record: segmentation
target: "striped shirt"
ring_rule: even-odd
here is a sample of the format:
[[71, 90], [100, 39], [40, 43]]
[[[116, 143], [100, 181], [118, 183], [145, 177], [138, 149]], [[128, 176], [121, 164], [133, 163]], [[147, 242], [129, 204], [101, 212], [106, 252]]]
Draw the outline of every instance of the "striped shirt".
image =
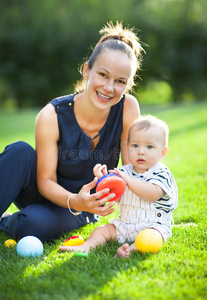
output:
[[127, 187], [125, 192], [118, 204], [119, 214], [118, 219], [110, 219], [108, 223], [114, 224], [117, 229], [117, 239], [120, 244], [126, 241], [133, 242], [140, 231], [147, 228], [154, 228], [159, 231], [165, 240], [171, 235], [171, 223], [173, 222], [172, 211], [178, 206], [178, 195], [176, 183], [171, 172], [164, 164], [159, 162], [154, 167], [143, 173], [136, 173], [136, 172], [131, 164], [125, 165], [119, 169], [130, 177], [134, 177], [142, 181], [149, 182], [158, 185], [163, 189], [164, 193], [162, 197], [156, 201], [152, 202], [146, 201], [136, 195]]
[[[152, 202], [146, 201], [142, 199], [136, 195], [127, 187], [126, 191], [122, 197], [118, 205], [120, 211], [120, 215], [123, 215], [127, 217], [142, 219], [147, 215], [145, 211], [163, 211], [167, 214], [172, 211], [177, 207], [178, 203], [178, 197], [177, 186], [175, 182], [174, 178], [170, 170], [162, 163], [158, 162], [155, 166], [143, 173], [136, 173], [136, 172], [131, 164], [125, 165], [119, 169], [128, 175], [143, 181], [158, 185], [164, 190], [164, 194], [161, 198], [156, 201]], [[138, 210], [138, 212], [135, 211]]]

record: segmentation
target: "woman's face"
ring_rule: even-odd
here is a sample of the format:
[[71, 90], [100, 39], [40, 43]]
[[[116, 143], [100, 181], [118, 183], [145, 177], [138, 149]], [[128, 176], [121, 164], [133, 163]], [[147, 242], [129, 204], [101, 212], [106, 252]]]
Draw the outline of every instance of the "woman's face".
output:
[[86, 78], [86, 87], [84, 92], [86, 93], [89, 99], [97, 108], [101, 109], [105, 109], [117, 104], [128, 87], [132, 76], [132, 68], [130, 58], [124, 53], [118, 50], [106, 49], [100, 53], [94, 63], [91, 69], [88, 68], [87, 62], [84, 67], [83, 74], [85, 80]]

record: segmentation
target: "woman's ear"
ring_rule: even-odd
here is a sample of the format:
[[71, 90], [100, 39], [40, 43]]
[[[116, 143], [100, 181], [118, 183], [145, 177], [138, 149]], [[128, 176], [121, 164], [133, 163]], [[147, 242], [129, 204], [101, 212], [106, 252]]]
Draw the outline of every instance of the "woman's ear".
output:
[[167, 154], [169, 149], [166, 145], [163, 150], [161, 155], [161, 159], [163, 159]]
[[87, 61], [84, 65], [83, 70], [83, 78], [86, 80], [88, 80], [89, 72], [88, 63]]

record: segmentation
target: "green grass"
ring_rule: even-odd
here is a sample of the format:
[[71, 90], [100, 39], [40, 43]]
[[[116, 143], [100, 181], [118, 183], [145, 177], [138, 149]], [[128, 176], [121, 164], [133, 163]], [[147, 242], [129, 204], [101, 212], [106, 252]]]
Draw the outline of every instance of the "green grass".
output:
[[[44, 244], [44, 254], [38, 258], [24, 258], [17, 256], [15, 249], [5, 248], [4, 241], [10, 237], [0, 231], [0, 299], [41, 299], [82, 299], [86, 300], [99, 299], [142, 299], [146, 300], [157, 299], [207, 299], [207, 218], [206, 214], [207, 208], [207, 127], [207, 105], [203, 103], [190, 105], [141, 107], [142, 113], [151, 113], [163, 119], [170, 125], [170, 151], [163, 162], [170, 167], [176, 179], [179, 190], [179, 205], [174, 214], [174, 220], [176, 224], [191, 222], [196, 223], [197, 226], [186, 227], [183, 225], [173, 228], [173, 236], [164, 245], [158, 254], [142, 255], [135, 252], [128, 260], [114, 259], [118, 243], [111, 242], [92, 251], [88, 258], [76, 257], [71, 253], [62, 253], [58, 251], [58, 246], [68, 237], [75, 234], [81, 234], [85, 239], [89, 236], [95, 225], [91, 224], [61, 237], [50, 244]], [[24, 140], [34, 145], [34, 123], [37, 111], [24, 111], [17, 113], [0, 113], [0, 151], [2, 151], [5, 145], [18, 139]], [[99, 224], [105, 224], [108, 218], [101, 218]], [[8, 210], [15, 211], [14, 205]]]
[[4, 151], [5, 146], [18, 140], [22, 140], [27, 142], [34, 147], [35, 145], [34, 131], [35, 125], [35, 120], [38, 112], [37, 108], [36, 110], [24, 110], [17, 112], [11, 111], [13, 112], [6, 111], [0, 112], [0, 152]]

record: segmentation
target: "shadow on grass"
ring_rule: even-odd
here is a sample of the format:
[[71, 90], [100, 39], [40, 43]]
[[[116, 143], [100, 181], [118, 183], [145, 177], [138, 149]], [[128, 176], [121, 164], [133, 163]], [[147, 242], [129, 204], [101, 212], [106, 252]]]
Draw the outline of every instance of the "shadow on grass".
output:
[[140, 264], [150, 255], [141, 255], [138, 253], [132, 253], [131, 257], [127, 260], [114, 257], [118, 248], [118, 244], [111, 241], [105, 245], [92, 250], [88, 257], [81, 257], [73, 256], [73, 253], [65, 252], [59, 252], [57, 244], [49, 246], [45, 245], [44, 255], [37, 258], [28, 258], [18, 257], [15, 250], [8, 249], [3, 251], [4, 268], [1, 272], [1, 290], [0, 294], [3, 299], [14, 299], [13, 297], [24, 299], [45, 299], [46, 294], [50, 299], [79, 299], [85, 299], [86, 294], [93, 296], [102, 294], [103, 289], [111, 289], [111, 281], [124, 272], [130, 273], [132, 268], [137, 270], [137, 277], [139, 274]]

